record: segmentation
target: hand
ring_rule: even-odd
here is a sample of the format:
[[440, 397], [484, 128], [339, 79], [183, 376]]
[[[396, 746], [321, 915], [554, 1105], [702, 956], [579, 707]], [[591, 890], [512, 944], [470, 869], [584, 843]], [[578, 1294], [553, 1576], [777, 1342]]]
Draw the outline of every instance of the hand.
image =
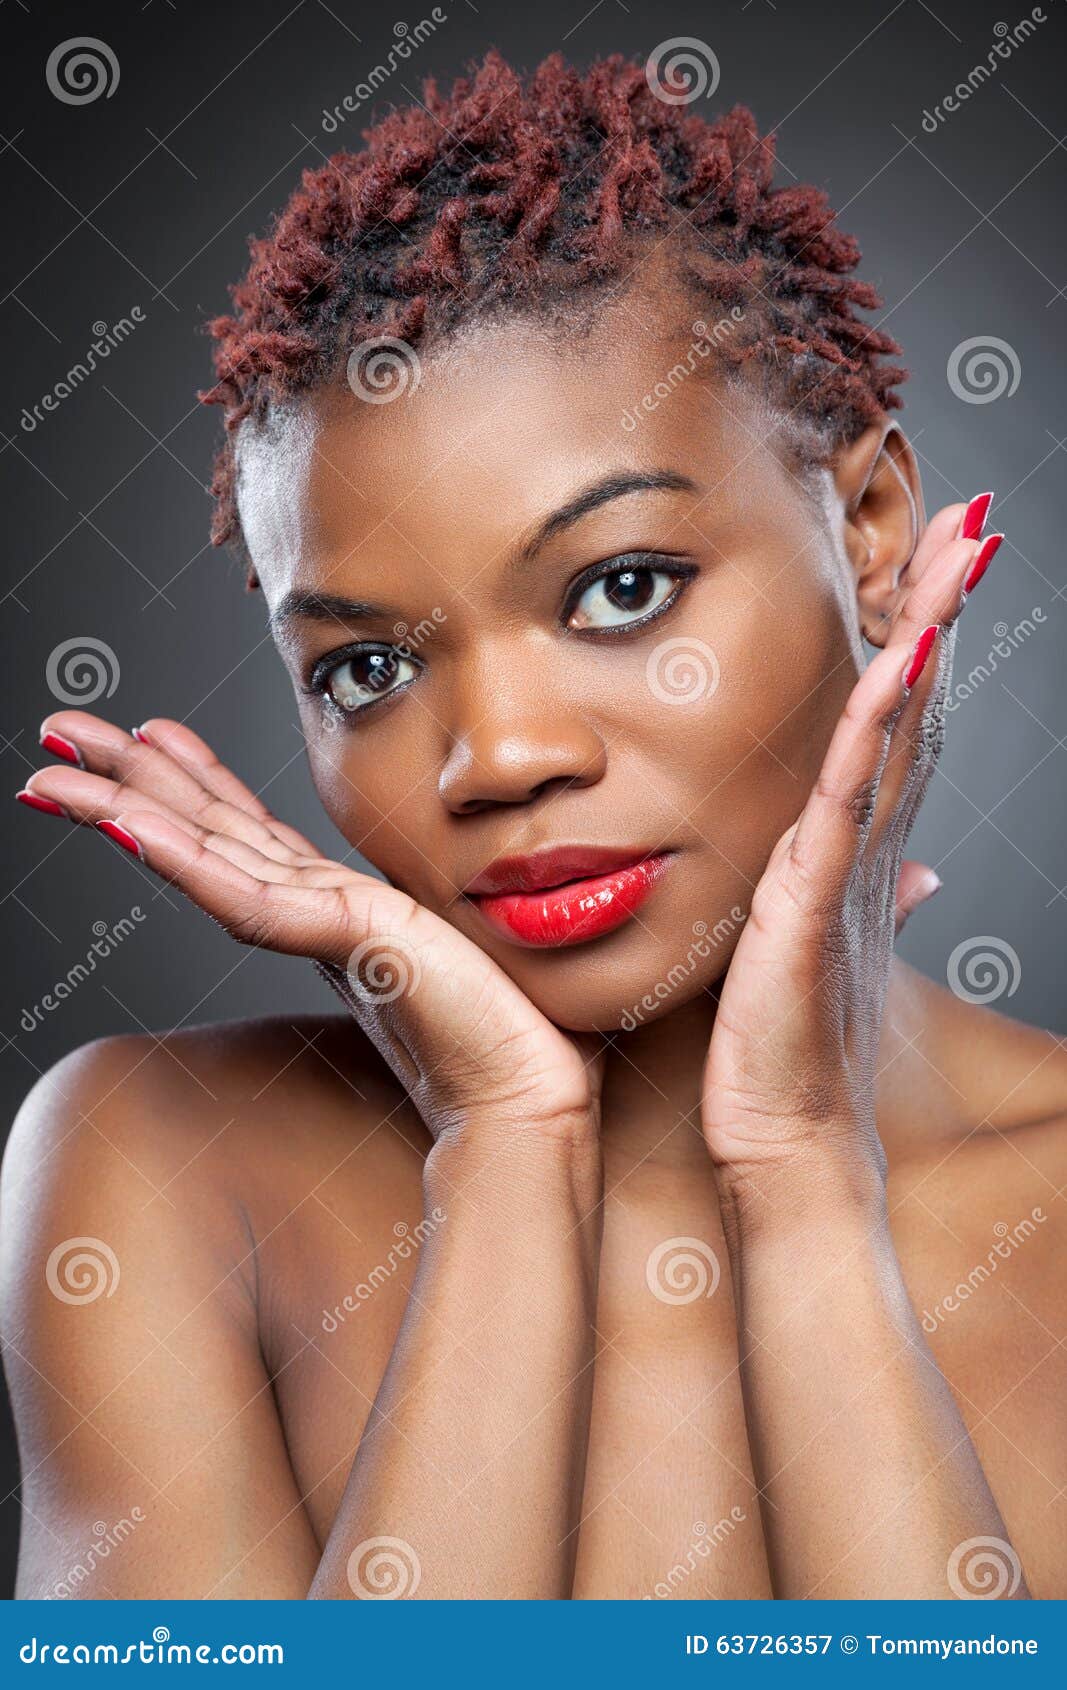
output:
[[928, 525], [908, 570], [908, 590], [894, 618], [885, 648], [871, 661], [851, 693], [810, 796], [797, 822], [779, 839], [760, 883], [723, 987], [706, 1067], [703, 1107], [703, 1131], [726, 1192], [768, 1187], [767, 1177], [813, 1157], [822, 1170], [838, 1162], [853, 1172], [883, 1174], [884, 1162], [875, 1126], [875, 1078], [881, 1021], [896, 921], [939, 884], [931, 872], [910, 864], [902, 880], [902, 852], [940, 749], [956, 619], [963, 605], [965, 582], [974, 586], [1001, 538], [960, 539], [962, 507], [944, 509]]
[[240, 942], [313, 959], [338, 992], [411, 1094], [433, 1137], [472, 1118], [568, 1138], [593, 1134], [601, 1066], [592, 1051], [550, 1024], [488, 956], [453, 927], [394, 888], [320, 855], [298, 832], [279, 822], [198, 736], [177, 722], [156, 718], [135, 737], [90, 714], [68, 710], [49, 717], [42, 726], [42, 744], [65, 762], [34, 774], [21, 797], [38, 809], [57, 807], [75, 822], [95, 824], [181, 890]]

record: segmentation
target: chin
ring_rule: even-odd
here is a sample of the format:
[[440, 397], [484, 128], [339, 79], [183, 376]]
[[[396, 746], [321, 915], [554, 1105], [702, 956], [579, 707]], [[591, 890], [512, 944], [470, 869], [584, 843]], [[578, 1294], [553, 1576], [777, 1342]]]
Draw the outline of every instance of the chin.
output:
[[664, 941], [635, 919], [607, 938], [544, 950], [481, 942], [540, 1012], [563, 1030], [576, 1033], [629, 1034], [658, 1021], [701, 996], [723, 978], [748, 913], [742, 905], [733, 905], [714, 923], [698, 918], [677, 923], [678, 940]]

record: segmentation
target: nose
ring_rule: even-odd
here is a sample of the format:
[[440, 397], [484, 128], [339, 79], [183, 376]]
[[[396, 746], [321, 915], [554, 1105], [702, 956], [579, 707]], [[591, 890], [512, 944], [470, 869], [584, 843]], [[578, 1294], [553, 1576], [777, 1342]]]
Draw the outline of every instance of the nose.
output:
[[464, 708], [465, 723], [453, 731], [451, 745], [438, 782], [441, 798], [455, 815], [469, 814], [499, 805], [528, 803], [555, 789], [592, 786], [603, 777], [606, 766], [606, 744], [598, 729], [561, 698], [554, 699], [540, 686], [535, 698], [519, 697], [513, 670], [509, 686], [497, 670], [494, 685], [481, 687], [467, 697]]

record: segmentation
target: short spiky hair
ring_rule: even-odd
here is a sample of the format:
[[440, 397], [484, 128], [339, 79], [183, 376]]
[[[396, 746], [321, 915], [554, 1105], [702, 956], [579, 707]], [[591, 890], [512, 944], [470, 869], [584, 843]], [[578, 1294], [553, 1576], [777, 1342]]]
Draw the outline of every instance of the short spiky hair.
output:
[[412, 344], [489, 313], [579, 310], [668, 235], [676, 248], [678, 279], [699, 298], [743, 307], [748, 331], [717, 348], [726, 365], [761, 363], [789, 409], [814, 424], [813, 436], [831, 449], [851, 439], [878, 413], [901, 403], [894, 390], [907, 371], [880, 360], [901, 350], [890, 336], [860, 321], [855, 311], [881, 305], [875, 289], [851, 275], [861, 257], [856, 240], [838, 230], [825, 193], [808, 185], [773, 188], [774, 145], [743, 106], [710, 122], [680, 100], [665, 97], [647, 68], [614, 55], [582, 75], [555, 54], [524, 80], [495, 51], [445, 96], [427, 81], [424, 104], [400, 108], [364, 133], [364, 150], [335, 153], [323, 167], [307, 171], [266, 238], [252, 241], [249, 273], [232, 291], [235, 312], [210, 322], [217, 382], [200, 398], [225, 406], [226, 439], [215, 463], [213, 543], [241, 538], [235, 496], [234, 431], [246, 417], [264, 418], [271, 402], [337, 379], [355, 345], [387, 333]]

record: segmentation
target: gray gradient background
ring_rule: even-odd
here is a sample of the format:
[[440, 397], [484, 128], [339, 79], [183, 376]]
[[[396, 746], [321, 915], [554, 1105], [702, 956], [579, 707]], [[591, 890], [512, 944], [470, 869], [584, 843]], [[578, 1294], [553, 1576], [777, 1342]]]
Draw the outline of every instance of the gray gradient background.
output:
[[[386, 56], [398, 18], [414, 27], [430, 5], [386, 12], [351, 0], [93, 6], [9, 0], [0, 16], [3, 61], [2, 476], [5, 667], [4, 766], [12, 793], [38, 762], [37, 723], [55, 704], [45, 680], [48, 657], [60, 641], [87, 634], [113, 647], [122, 673], [114, 697], [95, 706], [127, 726], [160, 712], [189, 720], [284, 817], [331, 849], [332, 834], [310, 786], [290, 689], [264, 636], [262, 599], [245, 594], [237, 567], [207, 544], [210, 509], [204, 490], [221, 417], [194, 400], [209, 378], [208, 346], [197, 330], [244, 268], [247, 235], [261, 231], [305, 166], [357, 138], [355, 124], [325, 137], [320, 117]], [[781, 178], [819, 182], [856, 233], [912, 372], [903, 419], [922, 460], [928, 509], [993, 485], [1008, 540], [961, 628], [957, 680], [986, 657], [997, 633], [1040, 608], [1046, 620], [950, 717], [948, 745], [911, 848], [942, 871], [945, 891], [908, 929], [902, 953], [936, 979], [961, 940], [991, 933], [1019, 955], [1019, 987], [997, 1007], [1067, 1033], [1065, 802], [1065, 575], [1063, 558], [1065, 243], [1064, 79], [1067, 5], [1045, 0], [1046, 21], [933, 136], [921, 119], [991, 48], [994, 26], [1028, 15], [1021, 0], [857, 0], [847, 5], [732, 0], [724, 5], [608, 0], [518, 6], [506, 0], [443, 0], [448, 19], [382, 92], [400, 103], [427, 72], [449, 77], [492, 43], [527, 67], [557, 47], [581, 64], [611, 49], [644, 56], [666, 38], [691, 34], [712, 46], [723, 71], [714, 108], [745, 100], [780, 138]], [[3, 1121], [50, 1063], [86, 1040], [117, 1032], [330, 1005], [308, 965], [241, 949], [106, 842], [9, 805], [0, 886], [4, 922]], [[79, 107], [59, 103], [44, 83], [51, 47], [78, 34], [105, 38], [122, 66], [114, 97]], [[1016, 393], [984, 405], [962, 401], [948, 386], [946, 362], [961, 340], [994, 335], [1012, 346], [1022, 373]], [[147, 319], [79, 390], [28, 435], [18, 421], [90, 346], [93, 321], [115, 322], [137, 304]], [[102, 968], [30, 1034], [19, 1018], [89, 950], [94, 921], [112, 925], [137, 904], [149, 915]], [[9, 1589], [18, 1519], [14, 1438], [4, 1425], [0, 1589]]]

